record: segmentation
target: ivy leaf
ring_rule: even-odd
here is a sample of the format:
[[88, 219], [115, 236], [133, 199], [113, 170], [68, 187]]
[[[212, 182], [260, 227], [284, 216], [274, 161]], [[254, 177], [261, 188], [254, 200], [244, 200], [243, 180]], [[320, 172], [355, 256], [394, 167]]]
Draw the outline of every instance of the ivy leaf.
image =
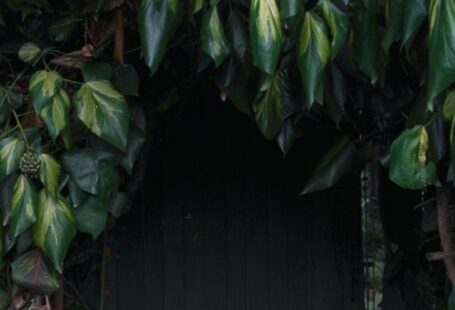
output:
[[34, 250], [25, 254], [16, 260], [11, 264], [12, 272], [12, 278], [15, 283], [31, 291], [36, 294], [42, 294], [49, 295], [56, 291], [59, 287], [58, 275], [52, 267], [50, 267], [42, 256], [39, 250]]
[[204, 0], [190, 0], [190, 11], [192, 14], [196, 14], [197, 13], [202, 9], [204, 2]]
[[284, 158], [285, 157], [292, 146], [297, 139], [300, 138], [301, 134], [294, 120], [290, 118], [288, 118], [283, 124], [281, 129], [280, 132], [277, 137], [277, 142], [282, 152]]
[[99, 236], [104, 229], [106, 224], [108, 210], [106, 204], [102, 200], [95, 196], [91, 196], [80, 206], [74, 211], [76, 223], [78, 230], [85, 233], [89, 233], [95, 240]]
[[429, 83], [428, 98], [430, 101], [455, 81], [455, 2], [444, 0], [431, 0], [430, 4], [429, 27]]
[[282, 43], [282, 35], [280, 15], [275, 0], [252, 0], [250, 6], [250, 15], [249, 19], [250, 31], [250, 38], [253, 57], [253, 64], [270, 75], [273, 75], [276, 69], [279, 60]]
[[345, 137], [344, 137], [331, 149], [326, 154], [316, 168], [301, 193], [303, 195], [330, 188], [334, 185], [346, 174], [351, 170], [355, 155], [356, 149], [355, 144]]
[[133, 125], [129, 132], [128, 142], [124, 157], [121, 162], [121, 165], [131, 176], [133, 167], [141, 152], [145, 141], [145, 132], [137, 127]]
[[168, 43], [173, 36], [180, 22], [183, 10], [183, 1], [179, 0], [166, 1], [160, 0], [144, 0], [141, 4], [138, 18], [139, 24], [139, 31], [141, 39], [142, 51], [144, 55], [146, 64], [150, 67], [152, 74], [156, 72], [165, 54]]
[[283, 19], [287, 19], [294, 16], [298, 14], [302, 6], [305, 5], [307, 0], [280, 0], [280, 6], [281, 16]]
[[31, 63], [37, 59], [37, 58], [41, 53], [41, 49], [35, 44], [31, 42], [26, 42], [28, 43], [23, 44], [19, 50], [18, 54], [18, 58], [22, 61], [26, 63]]
[[93, 133], [120, 149], [124, 150], [126, 146], [129, 126], [129, 116], [128, 107], [124, 96], [115, 90], [110, 82], [106, 81], [88, 81], [75, 93], [75, 105], [78, 117]]
[[41, 165], [40, 166], [39, 177], [45, 188], [53, 195], [57, 197], [59, 192], [59, 180], [61, 172], [61, 167], [59, 163], [51, 156], [47, 154], [40, 154]]
[[126, 194], [121, 192], [118, 192], [112, 199], [109, 204], [109, 211], [114, 217], [118, 218], [123, 214], [124, 214], [127, 209], [128, 205], [128, 199]]
[[0, 179], [1, 179], [10, 174], [18, 170], [21, 157], [24, 152], [25, 148], [25, 144], [23, 141], [16, 138], [8, 137], [0, 140]]
[[452, 91], [448, 93], [445, 99], [442, 110], [443, 114], [444, 120], [449, 121], [451, 121], [455, 116], [455, 91]]
[[402, 42], [403, 45], [407, 43], [410, 38], [416, 33], [425, 19], [427, 15], [427, 0], [406, 0], [405, 8], [403, 13], [404, 15], [403, 27]]
[[257, 125], [266, 139], [271, 140], [278, 134], [284, 121], [293, 111], [293, 99], [287, 76], [283, 73], [279, 72], [267, 83], [266, 88], [261, 95], [253, 104], [253, 108]]
[[217, 68], [230, 53], [230, 46], [225, 34], [218, 12], [217, 7], [213, 6], [205, 14], [202, 20], [201, 31], [202, 50], [214, 60], [216, 68]]
[[61, 196], [55, 197], [46, 190], [44, 189], [40, 191], [39, 199], [38, 218], [34, 228], [33, 236], [35, 245], [39, 248], [43, 250], [52, 262], [55, 268], [61, 273], [63, 269], [63, 262], [70, 244], [76, 233], [76, 227], [74, 217], [66, 201]]
[[103, 197], [107, 197], [111, 192], [115, 183], [116, 178], [116, 174], [113, 167], [109, 163], [102, 152], [96, 152], [92, 150], [84, 149], [86, 150], [76, 150], [65, 153], [62, 158], [62, 163], [63, 167], [80, 189], [81, 189], [89, 193]]
[[329, 42], [327, 28], [323, 20], [321, 19], [315, 14], [311, 12], [306, 12], [297, 48], [298, 58], [298, 64], [304, 83], [305, 103], [309, 109], [313, 103], [321, 80], [325, 65], [326, 65], [330, 58], [330, 44]]
[[246, 32], [245, 27], [240, 17], [235, 12], [231, 12], [228, 19], [227, 24], [227, 34], [229, 39], [232, 44], [232, 51], [235, 55], [241, 62], [245, 62], [248, 49], [248, 37]]
[[16, 181], [13, 189], [12, 204], [11, 203], [12, 208], [10, 216], [9, 229], [9, 234], [14, 238], [15, 238], [30, 227], [37, 219], [38, 195], [36, 190], [31, 182], [24, 176], [20, 175]]
[[352, 45], [354, 57], [359, 66], [360, 70], [367, 74], [373, 84], [377, 82], [379, 75], [379, 65], [378, 58], [380, 54], [379, 50], [380, 46], [378, 42], [378, 26], [376, 18], [376, 11], [371, 9], [370, 10], [360, 11], [355, 14], [353, 21], [353, 41]]
[[346, 13], [333, 2], [333, 0], [321, 0], [319, 4], [323, 14], [324, 19], [329, 26], [332, 38], [331, 43], [331, 57], [333, 60], [338, 53], [341, 47], [344, 43], [346, 39], [348, 32], [348, 26], [349, 22]]
[[404, 11], [407, 0], [387, 0], [385, 7], [386, 31], [383, 38], [382, 45], [384, 50], [388, 55], [390, 47], [392, 43], [401, 39], [402, 35], [404, 19]]
[[429, 143], [428, 134], [424, 126], [419, 125], [410, 129], [406, 129], [395, 139], [391, 146], [391, 156], [389, 172], [389, 176], [392, 181], [403, 188], [412, 189], [420, 189], [437, 182], [436, 167], [433, 162], [427, 162], [427, 158], [426, 153], [429, 147]]
[[50, 71], [40, 70], [35, 73], [31, 78], [29, 84], [29, 88], [32, 101], [34, 107], [36, 111], [41, 111], [46, 103], [60, 90], [62, 86], [63, 80], [61, 76], [58, 72], [54, 71]]
[[62, 89], [43, 105], [41, 110], [37, 110], [42, 119], [46, 125], [51, 139], [55, 142], [57, 137], [63, 130], [69, 122], [70, 100], [66, 92]]
[[8, 113], [13, 110], [16, 109], [22, 105], [23, 101], [23, 95], [18, 91], [14, 89], [7, 89], [4, 87], [0, 86], [0, 113]]

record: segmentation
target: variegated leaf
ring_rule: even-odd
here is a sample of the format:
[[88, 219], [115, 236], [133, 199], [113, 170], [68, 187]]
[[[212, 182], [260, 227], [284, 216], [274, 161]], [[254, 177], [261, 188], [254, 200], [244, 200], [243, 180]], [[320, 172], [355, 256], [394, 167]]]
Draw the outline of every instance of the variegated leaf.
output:
[[9, 137], [4, 139], [0, 140], [0, 179], [1, 179], [10, 174], [18, 170], [20, 159], [25, 149], [25, 143], [21, 140], [14, 138]]
[[56, 71], [52, 71], [40, 70], [35, 73], [31, 78], [29, 84], [29, 88], [32, 101], [34, 107], [36, 111], [41, 111], [46, 103], [60, 90], [62, 86], [63, 80], [60, 74]]
[[218, 12], [217, 7], [213, 6], [205, 14], [202, 21], [201, 30], [202, 50], [214, 60], [216, 66], [217, 68], [230, 53], [230, 46], [225, 34]]
[[76, 226], [74, 217], [66, 200], [62, 197], [55, 197], [46, 190], [42, 189], [39, 196], [38, 219], [34, 226], [33, 237], [35, 245], [46, 253], [58, 271], [62, 273], [63, 267], [63, 262], [70, 244], [76, 234]]
[[331, 50], [329, 41], [327, 28], [323, 20], [313, 12], [306, 12], [304, 19], [303, 26], [301, 30], [297, 47], [299, 69], [303, 78], [305, 97], [305, 103], [309, 109], [315, 100], [315, 96], [323, 74], [326, 65], [330, 58]]
[[39, 177], [45, 188], [53, 195], [57, 197], [59, 192], [59, 179], [61, 172], [61, 167], [59, 163], [51, 156], [47, 154], [40, 154], [40, 158], [41, 164], [40, 166]]
[[129, 126], [129, 116], [128, 107], [124, 96], [114, 89], [111, 83], [107, 81], [88, 81], [75, 93], [75, 106], [79, 119], [96, 135], [122, 150], [126, 148]]
[[333, 59], [337, 55], [339, 50], [345, 41], [348, 33], [348, 26], [349, 22], [346, 13], [331, 0], [321, 0], [319, 4], [323, 14], [324, 19], [328, 25], [330, 29], [331, 37], [331, 58]]
[[46, 125], [50, 136], [53, 141], [55, 141], [58, 135], [59, 135], [69, 122], [69, 118], [70, 102], [69, 98], [66, 92], [62, 89], [46, 102], [43, 106], [42, 109], [38, 112], [41, 117]]
[[9, 229], [9, 234], [14, 238], [18, 236], [36, 222], [37, 217], [38, 197], [37, 192], [33, 185], [25, 176], [21, 175], [17, 179], [13, 189], [12, 204], [11, 203], [12, 208], [10, 216]]
[[280, 15], [275, 0], [252, 0], [250, 6], [250, 16], [249, 20], [251, 45], [254, 65], [270, 75], [273, 75], [276, 69], [280, 55], [282, 43], [282, 35]]

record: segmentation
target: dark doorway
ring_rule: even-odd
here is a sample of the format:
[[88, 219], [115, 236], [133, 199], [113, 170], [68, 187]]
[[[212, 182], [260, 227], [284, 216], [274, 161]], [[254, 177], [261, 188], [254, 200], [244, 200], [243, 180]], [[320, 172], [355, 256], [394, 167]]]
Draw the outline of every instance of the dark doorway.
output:
[[314, 154], [323, 154], [328, 141], [336, 138], [331, 130], [314, 135], [310, 128], [302, 134], [304, 143], [299, 143], [284, 160], [275, 143], [265, 141], [250, 120], [226, 102], [216, 101], [211, 93], [210, 99], [193, 97], [179, 121], [165, 141], [152, 146], [150, 161], [142, 192], [130, 216], [120, 223], [116, 233], [122, 235], [117, 258], [111, 263], [108, 277], [109, 289], [106, 309], [113, 310], [144, 309], [157, 310], [286, 310], [297, 309], [320, 310], [363, 309], [363, 302], [359, 181], [358, 176], [347, 177], [333, 189], [299, 198], [298, 193], [319, 159]]

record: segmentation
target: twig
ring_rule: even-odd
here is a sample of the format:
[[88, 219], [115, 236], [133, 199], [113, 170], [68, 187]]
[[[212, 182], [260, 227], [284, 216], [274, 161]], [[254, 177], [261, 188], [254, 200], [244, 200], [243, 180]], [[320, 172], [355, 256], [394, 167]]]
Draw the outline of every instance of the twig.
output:
[[23, 128], [20, 121], [18, 114], [17, 115], [16, 111], [12, 110], [12, 112], [16, 121], [18, 127], [20, 131], [22, 136], [23, 136], [24, 141], [26, 144], [29, 149], [30, 147], [27, 137]]
[[455, 257], [455, 252], [446, 253], [444, 252], [431, 252], [426, 254], [426, 259], [429, 261], [436, 261], [443, 260], [447, 258]]

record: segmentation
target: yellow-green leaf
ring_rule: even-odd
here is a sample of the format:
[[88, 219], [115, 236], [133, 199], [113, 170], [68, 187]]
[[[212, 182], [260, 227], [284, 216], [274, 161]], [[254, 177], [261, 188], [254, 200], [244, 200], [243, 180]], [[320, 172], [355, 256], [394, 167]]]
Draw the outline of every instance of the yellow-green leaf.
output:
[[40, 70], [35, 73], [31, 78], [29, 84], [29, 88], [32, 101], [34, 107], [36, 111], [41, 111], [46, 103], [60, 90], [62, 86], [63, 80], [60, 74], [56, 71], [52, 71]]
[[7, 138], [0, 140], [0, 180], [6, 176], [18, 170], [21, 157], [24, 152], [25, 148], [25, 144], [23, 141], [16, 138]]
[[59, 192], [59, 179], [61, 172], [61, 167], [59, 163], [51, 156], [47, 154], [40, 154], [40, 158], [41, 164], [40, 166], [39, 177], [45, 188], [53, 195], [57, 197]]
[[18, 58], [22, 61], [26, 63], [31, 63], [37, 59], [37, 58], [41, 53], [41, 49], [35, 44], [31, 42], [26, 42], [28, 43], [23, 44], [19, 50], [18, 54]]
[[250, 14], [249, 21], [251, 45], [254, 65], [270, 75], [273, 75], [276, 69], [280, 56], [282, 41], [281, 21], [277, 5], [275, 0], [252, 0], [250, 6]]
[[305, 98], [305, 103], [309, 109], [315, 100], [315, 96], [323, 74], [326, 65], [330, 58], [331, 50], [329, 41], [327, 28], [323, 20], [318, 16], [312, 12], [307, 12], [305, 15], [303, 25], [301, 30], [297, 47], [298, 65], [303, 79]]
[[230, 46], [225, 34], [218, 12], [217, 7], [211, 7], [205, 14], [202, 21], [201, 30], [202, 50], [214, 60], [216, 66], [218, 67], [229, 54], [230, 50]]
[[428, 162], [426, 153], [429, 147], [429, 141], [428, 134], [424, 126], [419, 125], [404, 131], [393, 141], [391, 148], [391, 153], [389, 173], [390, 179], [398, 185], [408, 189], [420, 189], [437, 182], [436, 165], [432, 162]]
[[76, 93], [74, 98], [77, 114], [80, 120], [96, 135], [122, 150], [126, 148], [129, 126], [129, 113], [127, 104], [124, 96], [114, 89], [111, 83], [107, 81], [89, 81], [84, 84]]
[[346, 39], [348, 32], [348, 18], [345, 12], [339, 7], [331, 0], [321, 0], [319, 4], [323, 14], [324, 19], [328, 25], [330, 29], [331, 37], [331, 58], [333, 59], [337, 55], [339, 50]]
[[50, 136], [53, 141], [55, 141], [58, 135], [59, 135], [69, 122], [69, 118], [70, 102], [69, 98], [66, 92], [61, 88], [60, 91], [53, 96], [43, 106], [41, 110], [37, 111], [46, 125]]
[[75, 220], [67, 201], [61, 196], [55, 197], [46, 190], [42, 189], [39, 196], [38, 219], [34, 226], [33, 237], [35, 245], [43, 251], [48, 256], [55, 267], [61, 273], [63, 269], [63, 262], [70, 244], [76, 234], [76, 229]]
[[36, 221], [37, 217], [38, 195], [36, 190], [33, 185], [25, 176], [21, 175], [17, 179], [13, 189], [13, 193], [11, 207], [12, 207], [10, 216], [9, 229], [9, 234], [14, 238], [18, 236], [32, 225]]

